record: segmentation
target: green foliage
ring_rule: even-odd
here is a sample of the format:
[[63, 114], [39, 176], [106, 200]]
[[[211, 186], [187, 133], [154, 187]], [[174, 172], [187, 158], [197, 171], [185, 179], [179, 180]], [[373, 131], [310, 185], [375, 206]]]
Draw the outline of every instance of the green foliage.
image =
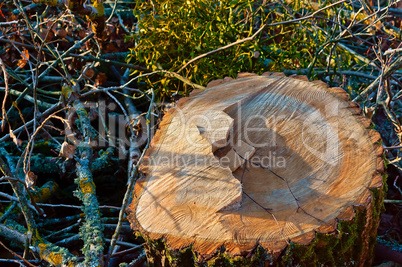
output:
[[[209, 1], [205, 0], [189, 1], [177, 0], [179, 1], [153, 1], [154, 8], [150, 2], [138, 2], [136, 15], [139, 22], [139, 31], [136, 37], [137, 46], [131, 50], [130, 62], [142, 63], [152, 70], [161, 69], [176, 71], [192, 58], [249, 36], [253, 33], [252, 25], [256, 23], [256, 15], [252, 6], [253, 1], [248, 0], [230, 1]], [[205, 85], [209, 80], [225, 76], [235, 76], [239, 70], [251, 71], [254, 65], [253, 54], [256, 50], [253, 44], [247, 43], [202, 59], [186, 69], [181, 74], [198, 84]], [[183, 89], [181, 82], [165, 79], [150, 80], [153, 86], [156, 80], [160, 81], [160, 86], [169, 92]]]
[[[304, 14], [311, 14], [315, 9], [303, 5], [301, 1], [293, 1], [286, 7], [276, 2], [270, 3], [265, 0], [263, 4], [248, 0], [228, 1], [209, 1], [205, 0], [187, 1], [182, 0], [170, 1], [138, 1], [134, 12], [138, 20], [138, 30], [136, 35], [131, 37], [136, 40], [136, 47], [132, 48], [128, 60], [132, 63], [144, 65], [148, 68], [154, 70], [161, 69], [176, 72], [186, 63], [195, 57], [251, 36], [263, 25], [292, 20]], [[332, 69], [347, 67], [355, 63], [350, 53], [337, 49], [339, 31], [344, 31], [338, 24], [319, 19], [311, 19], [297, 22], [268, 27], [254, 40], [242, 43], [227, 49], [200, 59], [190, 65], [180, 73], [196, 84], [205, 85], [211, 80], [227, 76], [236, 77], [239, 72], [255, 72], [260, 74], [265, 71], [280, 71], [292, 69], [307, 69], [311, 71], [315, 68]], [[186, 86], [176, 79], [152, 75], [147, 77], [147, 88], [153, 87], [159, 97], [177, 92], [188, 93]], [[343, 6], [331, 8], [322, 12], [321, 16], [328, 17], [338, 14], [337, 9]], [[348, 13], [344, 12], [342, 16], [346, 17]]]

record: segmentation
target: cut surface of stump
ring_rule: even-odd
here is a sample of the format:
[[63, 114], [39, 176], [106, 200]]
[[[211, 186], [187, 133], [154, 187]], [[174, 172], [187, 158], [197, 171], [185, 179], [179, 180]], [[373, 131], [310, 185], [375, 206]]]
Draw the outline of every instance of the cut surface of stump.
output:
[[147, 152], [143, 170], [146, 174], [145, 178], [139, 179], [135, 187], [135, 197], [129, 208], [129, 216], [133, 229], [138, 230], [149, 240], [164, 240], [167, 250], [178, 251], [190, 247], [199, 257], [196, 261], [210, 258], [223, 248], [229, 257], [250, 255], [257, 246], [262, 247], [269, 262], [275, 261], [292, 244], [307, 246], [315, 240], [317, 232], [336, 236], [340, 236], [338, 221], [354, 221], [357, 206], [364, 206], [366, 222], [362, 226], [360, 241], [362, 249], [358, 259], [362, 263], [370, 252], [369, 235], [375, 230], [379, 216], [373, 218], [373, 211], [378, 209], [382, 200], [373, 199], [370, 188], [381, 191], [383, 164], [381, 158], [382, 151], [377, 133], [366, 128], [370, 125], [358, 114], [358, 108], [346, 101], [340, 89], [328, 88], [321, 84], [308, 82], [304, 79], [284, 77], [279, 75], [259, 76], [249, 74], [230, 81], [216, 81], [204, 91], [198, 92], [183, 100], [166, 114]]

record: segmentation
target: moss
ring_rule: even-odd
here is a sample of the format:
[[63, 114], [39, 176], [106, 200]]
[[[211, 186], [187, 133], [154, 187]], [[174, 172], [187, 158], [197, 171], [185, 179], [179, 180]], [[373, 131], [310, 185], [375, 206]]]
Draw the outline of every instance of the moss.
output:
[[62, 95], [64, 98], [64, 99], [68, 101], [73, 93], [74, 92], [72, 87], [67, 85], [68, 84], [63, 84], [62, 89]]
[[38, 190], [37, 191], [32, 193], [34, 201], [42, 203], [48, 200], [52, 195], [53, 194], [59, 190], [59, 187], [57, 183], [53, 181], [48, 181]]
[[91, 179], [87, 178], [83, 178], [79, 180], [79, 184], [81, 193], [85, 195], [86, 194], [93, 194], [95, 190], [95, 186], [92, 181]]
[[96, 1], [92, 1], [92, 5], [97, 11], [96, 17], [100, 17], [104, 15], [104, 7], [102, 1], [94, 0]]
[[58, 1], [56, 0], [37, 0], [32, 2], [39, 3], [51, 6], [56, 6], [58, 5]]
[[268, 259], [268, 255], [264, 249], [260, 246], [257, 246], [257, 247], [253, 252], [250, 257], [246, 257], [238, 256], [232, 257], [226, 253], [223, 252], [218, 254], [217, 256], [209, 260], [207, 263], [208, 266], [220, 266], [241, 267], [243, 266], [248, 267], [261, 266], [265, 266], [265, 262], [269, 261]]
[[145, 236], [141, 235], [146, 241], [144, 245], [148, 260], [148, 264], [151, 266], [175, 266], [179, 267], [184, 266], [216, 266], [245, 267], [264, 266], [266, 261], [270, 261], [269, 256], [263, 248], [259, 246], [251, 253], [250, 257], [242, 257], [240, 256], [232, 257], [226, 253], [224, 248], [216, 250], [216, 254], [209, 259], [205, 260], [200, 260], [191, 245], [179, 250], [170, 250], [163, 239], [155, 240], [150, 239]]
[[[83, 203], [82, 209], [85, 214], [85, 222], [80, 228], [80, 235], [84, 243], [82, 251], [85, 256], [84, 266], [90, 265], [91, 266], [95, 264], [97, 266], [103, 264], [103, 259], [101, 255], [103, 254], [103, 227], [100, 218], [99, 205], [95, 193], [95, 184], [93, 183], [92, 176], [89, 166], [89, 159], [82, 158], [77, 165], [77, 170], [78, 178], [74, 180], [79, 186], [79, 190], [75, 191], [74, 193]], [[91, 154], [90, 148], [83, 147], [83, 151], [88, 151], [87, 155]]]
[[92, 163], [91, 168], [92, 171], [99, 171], [103, 170], [108, 167], [111, 166], [113, 161], [117, 161], [116, 159], [112, 158], [114, 152], [114, 148], [112, 147], [110, 147], [105, 150], [106, 151], [101, 150], [99, 153], [99, 157], [95, 159]]
[[88, 114], [84, 107], [81, 107], [76, 110], [78, 116], [81, 117], [88, 117]]
[[8, 228], [13, 229], [25, 234], [27, 231], [27, 229], [23, 226], [19, 224], [15, 221], [12, 219], [7, 219], [4, 223]]
[[69, 266], [67, 267], [77, 266], [76, 257], [75, 257], [69, 253], [68, 253], [67, 249], [55, 246], [49, 243], [45, 242], [40, 242], [37, 246], [39, 249], [39, 253], [41, 258], [44, 259], [53, 266]]
[[48, 250], [49, 246], [48, 245], [44, 243], [40, 243], [38, 246], [40, 250], [40, 254], [41, 258], [45, 259], [54, 266], [60, 266], [62, 263], [63, 259], [61, 255], [54, 252]]
[[191, 246], [186, 248], [185, 248], [177, 252], [174, 252], [168, 251], [168, 254], [172, 254], [174, 255], [169, 255], [168, 259], [171, 266], [195, 266], [195, 262], [196, 256], [193, 251]]
[[35, 141], [34, 147], [34, 151], [37, 152], [38, 152], [47, 156], [51, 156], [54, 157], [54, 152], [50, 150], [55, 149], [59, 149], [58, 144], [52, 142], [48, 140], [44, 140], [42, 139], [40, 140]]
[[31, 157], [31, 171], [32, 171], [36, 174], [40, 173], [44, 173], [48, 174], [57, 173], [59, 168], [56, 162], [53, 157], [46, 157], [42, 154], [38, 154]]
[[[266, 266], [267, 263], [278, 266], [353, 266], [359, 263], [365, 265], [370, 265], [374, 254], [374, 249], [376, 242], [377, 230], [381, 213], [383, 210], [383, 200], [385, 193], [382, 187], [370, 190], [373, 197], [373, 201], [368, 210], [363, 206], [354, 207], [355, 217], [351, 220], [339, 221], [337, 227], [339, 232], [330, 234], [316, 233], [313, 241], [308, 245], [300, 245], [293, 243], [290, 244], [279, 258], [275, 259], [262, 248], [259, 246], [254, 250], [250, 257], [231, 257], [223, 250], [217, 251], [215, 255], [209, 259], [204, 261], [200, 261], [191, 246], [185, 248], [180, 250], [170, 250], [163, 239], [153, 240], [143, 236], [146, 241], [145, 247], [148, 259], [151, 266], [247, 266]], [[384, 186], [386, 181], [386, 176], [384, 173], [383, 178]], [[368, 222], [367, 217], [372, 217]]]
[[[295, 265], [297, 264], [301, 266], [322, 265], [326, 266], [355, 265], [358, 261], [362, 264], [370, 264], [374, 254], [374, 249], [376, 242], [377, 230], [379, 223], [380, 215], [383, 210], [384, 189], [376, 189], [370, 190], [373, 197], [372, 210], [368, 211], [362, 207], [355, 208], [355, 217], [350, 221], [340, 221], [338, 224], [339, 235], [330, 235], [317, 233], [313, 242], [308, 246], [293, 244], [287, 248], [286, 253], [278, 263], [280, 266]], [[386, 176], [384, 173], [383, 178], [383, 184], [386, 185]], [[371, 217], [370, 224], [367, 223], [367, 216]], [[360, 262], [364, 252], [364, 262]], [[368, 243], [364, 242], [368, 239]]]
[[[38, 230], [36, 229], [32, 236], [32, 244], [31, 248], [36, 247], [40, 257], [49, 263], [53, 266], [77, 266], [77, 261], [76, 257], [69, 253], [67, 249], [56, 246], [52, 244], [41, 238]], [[27, 229], [24, 227], [11, 220], [7, 220], [6, 224], [10, 229], [14, 229], [23, 234], [27, 234]], [[15, 245], [13, 241], [11, 244], [20, 247], [25, 245], [23, 244], [16, 244]]]

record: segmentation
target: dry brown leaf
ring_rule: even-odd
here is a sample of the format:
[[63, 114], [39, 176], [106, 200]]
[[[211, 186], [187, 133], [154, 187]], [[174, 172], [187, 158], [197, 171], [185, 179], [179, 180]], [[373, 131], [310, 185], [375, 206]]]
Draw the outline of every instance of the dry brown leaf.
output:
[[367, 118], [372, 119], [373, 113], [374, 115], [375, 108], [373, 107], [369, 107], [365, 106], [363, 109], [363, 112]]
[[61, 38], [65, 38], [67, 36], [67, 32], [64, 28], [62, 28], [60, 29], [55, 33]]
[[44, 39], [46, 38], [45, 42], [46, 40], [46, 42], [50, 42], [54, 36], [54, 35], [53, 31], [50, 31], [49, 34], [47, 29], [41, 29], [39, 33], [39, 34], [43, 40]]
[[96, 78], [96, 80], [95, 80], [97, 85], [100, 86], [104, 85], [106, 83], [107, 79], [107, 77], [105, 73], [99, 73]]
[[5, 127], [5, 122], [5, 120], [2, 119], [4, 118], [0, 117], [0, 120], [4, 121], [4, 122], [4, 123], [1, 123], [1, 132], [3, 132]]
[[83, 39], [86, 35], [85, 31], [84, 30], [80, 30], [78, 33], [78, 36], [81, 38], [79, 39]]
[[0, 5], [0, 14], [4, 19], [5, 17], [3, 13], [2, 14], [1, 8], [4, 4], [6, 2], [1, 2]]
[[31, 188], [35, 186], [37, 178], [37, 175], [33, 174], [35, 173], [31, 171], [28, 171], [26, 174], [25, 178], [25, 182], [28, 188]]
[[94, 77], [95, 73], [95, 72], [92, 68], [88, 68], [85, 72], [84, 75], [90, 79]]
[[17, 65], [21, 68], [23, 68], [27, 63], [29, 59], [29, 53], [27, 49], [24, 49], [22, 52], [23, 55], [21, 55], [22, 59], [18, 61], [18, 64]]
[[62, 156], [68, 159], [72, 159], [74, 157], [75, 151], [77, 147], [75, 145], [71, 145], [64, 141], [61, 147], [59, 156]]
[[23, 140], [18, 139], [16, 135], [15, 135], [11, 129], [10, 130], [10, 136], [15, 144], [19, 147], [20, 145], [21, 147], [22, 141]]

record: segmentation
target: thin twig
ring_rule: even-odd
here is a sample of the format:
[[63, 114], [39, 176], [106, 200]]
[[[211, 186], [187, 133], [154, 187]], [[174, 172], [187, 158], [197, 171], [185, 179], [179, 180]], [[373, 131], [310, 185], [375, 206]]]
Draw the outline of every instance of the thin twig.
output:
[[[147, 126], [147, 130], [148, 138], [147, 143], [135, 167], [130, 170], [132, 171], [128, 173], [128, 183], [127, 188], [119, 215], [119, 220], [111, 241], [106, 262], [108, 262], [111, 254], [114, 248], [122, 226], [126, 207], [127, 207], [129, 200], [132, 194], [133, 187], [135, 183], [135, 179], [137, 176], [139, 168], [141, 165], [144, 158], [146, 152], [149, 146], [151, 138], [150, 117], [152, 112], [155, 95], [152, 89], [152, 99], [146, 116]], [[136, 142], [131, 142], [132, 146], [136, 144]], [[131, 138], [134, 139], [134, 137]]]
[[139, 249], [143, 248], [143, 245], [138, 245], [137, 247], [133, 247], [123, 251], [117, 252], [111, 255], [111, 258], [115, 257], [119, 257], [124, 255], [132, 253], [138, 250]]
[[[64, 204], [51, 204], [41, 203], [37, 203], [38, 206], [51, 207], [57, 208], [60, 207], [71, 208], [80, 209], [83, 207], [81, 206], [72, 205]], [[98, 207], [101, 209], [114, 209], [119, 210], [122, 208], [120, 207], [105, 205], [103, 205]]]
[[[42, 113], [42, 115], [38, 118], [39, 120], [45, 118], [56, 111], [58, 109], [62, 107], [62, 103], [60, 102], [56, 104], [55, 104]], [[16, 134], [22, 131], [25, 127], [29, 127], [34, 124], [34, 119], [31, 120], [13, 131], [14, 134]], [[5, 142], [9, 137], [10, 139], [10, 134], [6, 134], [6, 135], [0, 138], [0, 143], [1, 143]]]
[[1, 124], [1, 131], [3, 131], [5, 126], [5, 121], [7, 120], [8, 122], [7, 115], [7, 114], [5, 106], [6, 104], [9, 91], [8, 79], [8, 75], [4, 64], [1, 58], [0, 59], [0, 64], [3, 72], [5, 87], [5, 92], [2, 105], [2, 116], [3, 118]]
[[383, 146], [384, 150], [391, 150], [398, 149], [402, 149], [402, 146], [390, 146], [392, 147]]
[[370, 93], [376, 89], [381, 80], [381, 77], [383, 77], [383, 79], [387, 79], [389, 77], [397, 70], [402, 66], [402, 55], [399, 55], [390, 66], [388, 66], [385, 68], [382, 76], [379, 77], [374, 81], [356, 97], [351, 101], [356, 102], [363, 99], [366, 95]]
[[[145, 72], [152, 72], [152, 71], [144, 67], [137, 65], [121, 62], [112, 60], [105, 58], [102, 56], [98, 58], [92, 55], [84, 55], [76, 54], [71, 52], [67, 52], [66, 55], [68, 55], [72, 57], [80, 58], [86, 60], [91, 60], [103, 63], [110, 64], [117, 66], [124, 67]], [[0, 38], [0, 42], [11, 43], [13, 43], [18, 46], [34, 49], [37, 47], [27, 44]], [[42, 49], [44, 52], [52, 54], [56, 59], [57, 57], [51, 49]], [[66, 52], [62, 51], [60, 53], [64, 54]]]
[[27, 264], [28, 265], [32, 267], [37, 267], [37, 266], [32, 264], [22, 257], [10, 249], [6, 246], [0, 241], [0, 245], [2, 245], [4, 249], [5, 249], [15, 257], [19, 258], [21, 260]]
[[394, 200], [384, 199], [384, 203], [393, 204], [402, 204], [402, 200]]
[[402, 192], [401, 188], [396, 185], [397, 181], [399, 177], [400, 176], [396, 176], [395, 180], [394, 181], [393, 186], [398, 190], [402, 197]]
[[385, 51], [383, 55], [386, 55], [394, 53], [402, 52], [402, 48], [397, 48], [399, 49], [389, 49], [386, 51]]
[[107, 20], [106, 18], [106, 23], [110, 21], [110, 20], [113, 16], [117, 6], [117, 0], [114, 0], [114, 5], [110, 15], [108, 18]]

